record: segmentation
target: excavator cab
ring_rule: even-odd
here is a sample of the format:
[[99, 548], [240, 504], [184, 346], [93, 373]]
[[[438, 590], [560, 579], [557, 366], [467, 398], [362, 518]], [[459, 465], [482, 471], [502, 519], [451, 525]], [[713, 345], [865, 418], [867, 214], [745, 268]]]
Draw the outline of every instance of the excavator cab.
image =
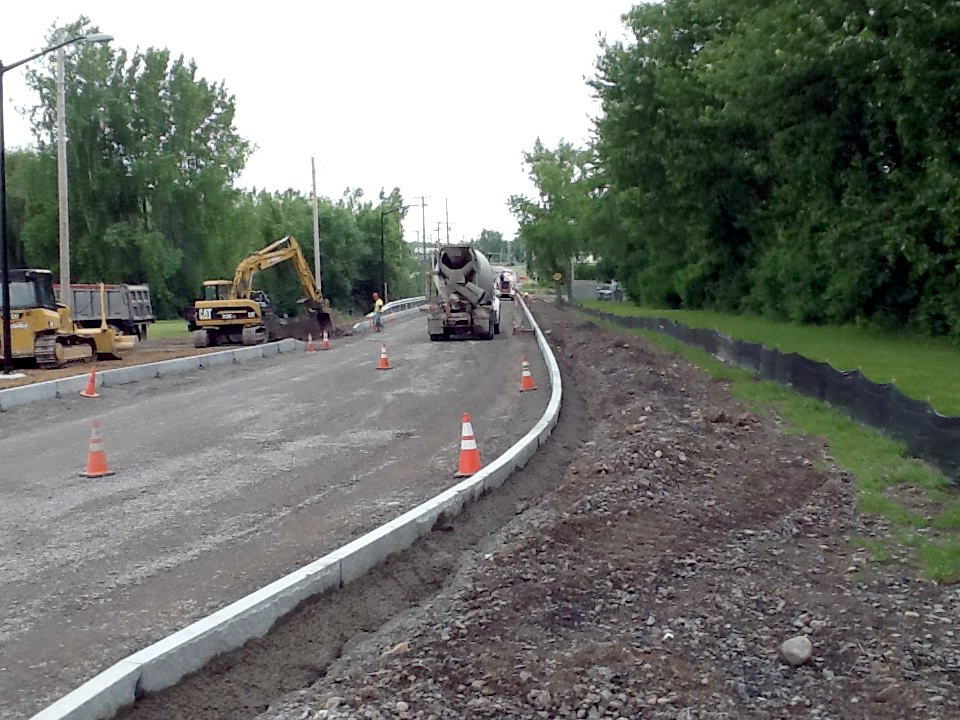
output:
[[[11, 307], [14, 311], [38, 308], [43, 308], [57, 312], [58, 308], [53, 286], [53, 278], [50, 271], [21, 269], [11, 269], [10, 274], [10, 297]], [[2, 294], [0, 294], [0, 309], [4, 308]]]
[[[48, 271], [27, 269], [11, 269], [9, 290], [10, 296], [10, 318], [12, 357], [17, 358], [30, 358], [35, 356], [35, 346], [39, 335], [54, 334], [59, 331], [64, 320], [54, 294], [52, 274]], [[7, 315], [7, 309], [3, 305], [2, 293], [0, 293], [0, 315]], [[0, 338], [0, 349], [2, 349], [2, 338]], [[70, 311], [66, 311], [68, 321]]]
[[[51, 271], [39, 269], [10, 269], [10, 316], [12, 357], [23, 359], [34, 359], [39, 367], [44, 369], [60, 367], [70, 362], [91, 360], [95, 357], [119, 357], [118, 352], [132, 348], [135, 341], [108, 328], [105, 323], [99, 328], [80, 328], [75, 326], [69, 307], [57, 302], [53, 286], [53, 277]], [[0, 293], [0, 315], [7, 313]], [[101, 303], [105, 302], [101, 286]]]
[[203, 282], [203, 292], [205, 301], [210, 301], [225, 300], [229, 299], [232, 286], [232, 282], [227, 280], [209, 280]]

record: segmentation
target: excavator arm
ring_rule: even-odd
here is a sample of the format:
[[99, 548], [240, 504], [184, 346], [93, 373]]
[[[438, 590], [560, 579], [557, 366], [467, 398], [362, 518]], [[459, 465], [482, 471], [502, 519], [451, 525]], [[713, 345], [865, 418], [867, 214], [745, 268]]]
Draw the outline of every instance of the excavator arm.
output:
[[231, 298], [250, 299], [253, 288], [253, 276], [257, 272], [288, 260], [293, 260], [301, 284], [308, 300], [318, 304], [323, 304], [323, 299], [305, 257], [299, 244], [293, 236], [287, 236], [250, 255], [239, 263], [235, 271], [231, 293]]
[[319, 290], [309, 265], [299, 244], [293, 236], [289, 235], [250, 255], [239, 263], [235, 271], [230, 295], [231, 299], [250, 299], [253, 291], [253, 276], [259, 271], [289, 260], [293, 261], [301, 285], [306, 295], [305, 304], [317, 318], [321, 330], [333, 331], [332, 321], [329, 314], [329, 305]]

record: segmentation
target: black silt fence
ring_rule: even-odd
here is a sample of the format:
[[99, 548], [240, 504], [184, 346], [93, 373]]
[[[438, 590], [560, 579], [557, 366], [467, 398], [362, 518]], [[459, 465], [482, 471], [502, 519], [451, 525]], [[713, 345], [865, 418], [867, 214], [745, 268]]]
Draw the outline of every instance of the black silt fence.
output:
[[583, 312], [624, 327], [659, 331], [687, 344], [700, 347], [725, 361], [751, 371], [764, 380], [771, 380], [840, 409], [857, 421], [885, 432], [903, 442], [911, 454], [935, 465], [943, 471], [955, 485], [960, 485], [960, 417], [941, 416], [927, 402], [916, 400], [905, 395], [892, 384], [877, 384], [865, 377], [859, 370], [847, 372], [837, 370], [827, 363], [815, 361], [795, 353], [785, 353], [756, 344], [733, 339], [714, 330], [694, 328], [663, 318], [647, 317], [622, 317], [580, 306]]

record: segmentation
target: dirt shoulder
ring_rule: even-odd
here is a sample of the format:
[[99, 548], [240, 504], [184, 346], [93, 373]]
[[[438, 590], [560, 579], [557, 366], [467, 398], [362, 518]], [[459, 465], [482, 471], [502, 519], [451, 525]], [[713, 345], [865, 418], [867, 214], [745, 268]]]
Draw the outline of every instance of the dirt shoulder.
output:
[[[0, 376], [0, 390], [47, 381], [88, 374], [95, 365], [98, 372], [116, 368], [139, 365], [239, 348], [239, 345], [226, 345], [217, 347], [197, 348], [193, 346], [192, 337], [183, 337], [160, 339], [147, 339], [139, 343], [132, 349], [124, 352], [120, 359], [79, 362], [71, 363], [63, 368], [44, 370], [19, 364], [16, 368], [17, 373], [24, 373], [24, 377], [7, 380]], [[336, 341], [346, 341], [355, 334], [351, 327], [359, 318], [338, 314], [336, 320], [339, 330]]]
[[8, 388], [81, 375], [88, 375], [95, 364], [98, 372], [111, 369], [144, 364], [166, 360], [209, 353], [229, 348], [194, 348], [189, 338], [148, 340], [138, 343], [134, 349], [124, 352], [121, 359], [71, 363], [63, 368], [44, 370], [33, 367], [17, 367], [17, 372], [25, 373], [25, 377], [7, 380], [0, 377], [0, 390]]
[[[266, 641], [281, 647], [252, 644], [168, 693], [144, 700], [135, 717], [253, 717], [268, 720], [311, 718], [793, 718], [951, 718], [960, 699], [960, 587], [935, 585], [921, 576], [906, 550], [877, 563], [856, 541], [888, 534], [888, 528], [857, 513], [854, 482], [834, 465], [821, 439], [786, 434], [776, 416], [754, 416], [706, 373], [637, 339], [598, 329], [573, 313], [535, 302], [535, 310], [560, 361], [566, 395], [557, 432], [531, 464], [507, 486], [356, 585], [310, 604], [313, 624], [298, 613]], [[233, 695], [258, 683], [262, 687], [241, 706]], [[782, 647], [790, 639], [802, 652], [789, 663]], [[252, 672], [249, 664], [272, 653], [273, 659]]]

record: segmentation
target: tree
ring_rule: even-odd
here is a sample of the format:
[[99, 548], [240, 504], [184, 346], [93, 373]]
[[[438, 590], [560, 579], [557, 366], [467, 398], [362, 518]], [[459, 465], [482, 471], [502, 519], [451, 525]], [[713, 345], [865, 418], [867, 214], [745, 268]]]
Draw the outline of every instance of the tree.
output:
[[591, 206], [595, 189], [592, 152], [575, 148], [572, 144], [561, 140], [555, 151], [544, 147], [538, 137], [532, 151], [524, 154], [524, 161], [529, 167], [529, 175], [539, 193], [539, 200], [517, 195], [510, 197], [509, 205], [520, 226], [518, 235], [527, 249], [527, 261], [532, 271], [550, 276], [559, 272], [567, 279], [569, 296], [572, 297], [572, 279], [569, 275], [569, 262], [585, 249], [591, 221]]
[[954, 141], [960, 124], [960, 17], [929, 1], [885, 0], [878, 5], [820, 0], [803, 4], [782, 0], [759, 5], [741, 0], [667, 0], [661, 4], [636, 6], [625, 18], [632, 40], [603, 46], [592, 87], [601, 103], [595, 138], [599, 200], [594, 207], [591, 241], [606, 260], [613, 259], [633, 295], [650, 304], [754, 310], [809, 322], [868, 321], [960, 337], [960, 284], [958, 280], [960, 157]]
[[507, 244], [503, 239], [501, 232], [483, 229], [476, 243], [476, 247], [493, 262], [507, 262], [506, 256]]
[[[236, 240], [222, 234], [224, 216], [233, 211], [239, 195], [232, 185], [249, 155], [250, 145], [236, 133], [233, 123], [236, 104], [223, 85], [198, 78], [196, 65], [180, 57], [172, 61], [168, 51], [151, 49], [133, 54], [107, 46], [73, 45], [67, 53], [65, 66], [70, 192], [70, 221], [73, 276], [80, 280], [151, 282], [156, 311], [166, 315], [193, 294], [209, 268], [217, 265]], [[31, 114], [39, 155], [52, 155], [55, 139], [55, 87], [53, 60], [27, 72], [28, 84], [40, 94], [40, 103]], [[54, 269], [58, 264], [56, 224], [44, 220], [42, 211], [26, 223], [24, 239], [34, 262]], [[72, 35], [97, 31], [83, 17], [67, 29]], [[47, 178], [55, 189], [55, 173]]]
[[[253, 148], [234, 128], [235, 100], [223, 83], [211, 83], [201, 77], [195, 63], [154, 48], [130, 54], [113, 46], [75, 45], [67, 51], [65, 62], [72, 277], [77, 281], [150, 282], [156, 315], [171, 318], [194, 300], [203, 280], [231, 276], [239, 260], [289, 233], [299, 239], [309, 260], [313, 260], [311, 200], [298, 192], [240, 191], [233, 186]], [[8, 192], [14, 263], [57, 269], [59, 263], [54, 78], [53, 60], [32, 66], [27, 78], [40, 100], [30, 113], [37, 148], [10, 153]], [[403, 196], [396, 187], [389, 194], [381, 192], [376, 206], [358, 189], [348, 189], [339, 200], [322, 199], [319, 204], [323, 293], [342, 310], [368, 310], [371, 292], [379, 287], [381, 206], [403, 208]], [[384, 223], [384, 255], [392, 296], [417, 295], [423, 286], [418, 263], [400, 234], [401, 213]], [[294, 311], [302, 290], [288, 263], [259, 273], [257, 282], [286, 313]], [[73, 35], [97, 31], [87, 18], [81, 18], [65, 30]]]

